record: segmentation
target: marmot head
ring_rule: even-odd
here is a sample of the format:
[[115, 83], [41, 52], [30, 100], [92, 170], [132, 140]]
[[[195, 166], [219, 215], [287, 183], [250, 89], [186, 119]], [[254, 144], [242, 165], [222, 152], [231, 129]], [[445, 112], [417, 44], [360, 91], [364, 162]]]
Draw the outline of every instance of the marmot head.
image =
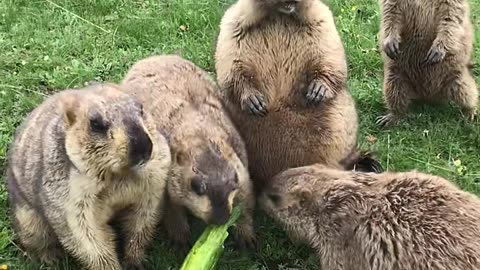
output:
[[294, 14], [299, 10], [299, 5], [301, 5], [304, 0], [255, 0], [260, 6], [266, 10], [279, 12], [280, 13], [289, 15]]
[[351, 180], [350, 172], [329, 168], [320, 164], [288, 169], [274, 176], [265, 188], [259, 199], [260, 207], [286, 230], [291, 238], [314, 244], [330, 226], [342, 226], [342, 222], [354, 222], [348, 218], [355, 211], [359, 210], [358, 204], [361, 204], [362, 190], [362, 184]]
[[230, 147], [221, 142], [217, 142], [199, 134], [196, 136], [189, 137], [177, 142], [172, 148], [172, 161], [174, 165], [172, 172], [175, 176], [176, 181], [169, 181], [168, 186], [169, 195], [173, 200], [189, 209], [195, 216], [210, 224], [224, 224], [230, 216], [232, 210], [234, 199], [239, 188], [239, 183], [243, 180], [245, 172], [239, 167], [239, 159]]
[[150, 159], [153, 147], [150, 131], [154, 130], [148, 115], [143, 110], [142, 104], [137, 101], [113, 84], [97, 84], [63, 97], [62, 103], [66, 150], [69, 157], [74, 166], [85, 174], [102, 178], [106, 177], [110, 174], [122, 173], [126, 170], [139, 168]]

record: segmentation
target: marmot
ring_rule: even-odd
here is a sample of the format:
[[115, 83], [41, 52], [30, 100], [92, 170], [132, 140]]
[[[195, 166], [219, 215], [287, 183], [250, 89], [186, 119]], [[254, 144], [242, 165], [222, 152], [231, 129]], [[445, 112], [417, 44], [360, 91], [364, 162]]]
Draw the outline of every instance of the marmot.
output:
[[291, 0], [287, 1], [275, 0], [240, 0], [227, 10], [221, 21], [220, 30], [216, 45], [215, 62], [218, 82], [224, 93], [224, 98], [232, 119], [245, 142], [249, 159], [250, 173], [257, 190], [261, 190], [265, 182], [284, 169], [316, 163], [337, 164], [355, 149], [357, 140], [358, 121], [355, 103], [347, 88], [347, 63], [343, 45], [335, 25], [332, 13], [326, 5], [317, 0]]
[[[157, 131], [150, 116], [140, 103], [120, 90], [116, 84], [105, 83], [80, 89], [67, 89], [49, 97], [30, 113], [15, 133], [14, 140], [9, 150], [7, 176], [10, 207], [12, 211], [12, 223], [21, 247], [35, 259], [51, 264], [56, 262], [66, 251], [74, 256], [87, 269], [142, 269], [145, 249], [153, 238], [155, 229], [161, 218], [166, 179], [172, 162], [167, 140]], [[110, 225], [112, 223], [120, 223], [121, 235], [116, 235]], [[125, 243], [124, 250], [116, 250], [117, 240]], [[111, 220], [121, 212], [120, 220]], [[119, 253], [123, 253], [123, 258], [119, 258]]]
[[373, 173], [351, 172], [329, 168], [320, 164], [286, 170], [275, 177], [262, 195], [259, 204], [266, 212], [284, 228], [293, 239], [310, 244], [319, 254], [322, 270], [341, 269], [347, 270], [366, 269], [386, 269], [407, 270], [420, 269], [443, 270], [480, 270], [480, 199], [474, 195], [461, 190], [444, 178], [414, 171], [397, 173], [389, 172], [378, 174]]
[[187, 251], [190, 246], [190, 230], [185, 209], [208, 224], [223, 224], [228, 220], [233, 206], [240, 202], [244, 203], [243, 216], [236, 228], [236, 237], [241, 247], [255, 245], [252, 217], [255, 203], [252, 197], [253, 189], [249, 176], [247, 155], [243, 140], [226, 113], [218, 88], [209, 74], [190, 61], [176, 55], [156, 55], [140, 60], [132, 66], [123, 79], [122, 84], [129, 93], [139, 99], [153, 114], [157, 125], [165, 131], [172, 151], [173, 169], [167, 187], [169, 199], [168, 216], [164, 219], [168, 234], [180, 251]]
[[467, 0], [424, 1], [410, 0], [380, 0], [381, 12], [382, 16], [380, 26], [380, 46], [384, 63], [383, 96], [389, 112], [385, 115], [378, 117], [377, 123], [382, 126], [396, 125], [406, 116], [408, 108], [413, 100], [440, 103], [450, 101], [461, 107], [469, 119], [474, 119], [477, 112], [478, 90], [470, 69], [472, 65], [474, 32], [470, 17], [469, 4]]

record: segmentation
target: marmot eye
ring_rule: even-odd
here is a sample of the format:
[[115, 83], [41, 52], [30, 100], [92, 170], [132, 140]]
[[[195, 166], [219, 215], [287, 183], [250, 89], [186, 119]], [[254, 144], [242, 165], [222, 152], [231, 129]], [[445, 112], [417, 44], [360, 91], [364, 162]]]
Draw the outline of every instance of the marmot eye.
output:
[[191, 180], [191, 187], [194, 192], [198, 195], [201, 196], [205, 194], [206, 190], [206, 185], [204, 181], [198, 177], [193, 177]]
[[93, 132], [103, 133], [104, 132], [108, 129], [108, 125], [105, 124], [100, 117], [97, 116], [90, 119], [90, 127]]
[[280, 195], [274, 194], [268, 194], [269, 199], [275, 204], [278, 204], [281, 198]]
[[144, 109], [143, 104], [140, 104], [140, 114], [143, 118], [144, 114]]

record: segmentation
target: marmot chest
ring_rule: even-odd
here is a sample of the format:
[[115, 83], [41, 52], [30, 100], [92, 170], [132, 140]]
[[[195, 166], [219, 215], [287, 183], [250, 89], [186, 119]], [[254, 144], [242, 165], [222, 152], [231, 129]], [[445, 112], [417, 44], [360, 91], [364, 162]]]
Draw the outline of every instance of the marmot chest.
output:
[[257, 82], [261, 82], [260, 90], [269, 93], [278, 92], [289, 92], [304, 80], [306, 80], [306, 76], [309, 58], [311, 60], [311, 50], [315, 40], [302, 27], [294, 25], [285, 25], [285, 23], [278, 22], [269, 24], [253, 30], [246, 35], [240, 43], [239, 50], [240, 57], [245, 66], [251, 73]]

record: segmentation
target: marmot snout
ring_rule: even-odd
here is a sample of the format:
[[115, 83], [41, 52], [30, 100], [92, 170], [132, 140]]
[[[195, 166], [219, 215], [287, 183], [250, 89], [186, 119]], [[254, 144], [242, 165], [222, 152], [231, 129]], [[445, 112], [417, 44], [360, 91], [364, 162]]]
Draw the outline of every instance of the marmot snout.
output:
[[126, 125], [127, 132], [129, 139], [129, 157], [130, 165], [135, 166], [147, 162], [150, 158], [152, 151], [152, 141], [149, 136], [141, 126], [133, 122], [127, 120]]

